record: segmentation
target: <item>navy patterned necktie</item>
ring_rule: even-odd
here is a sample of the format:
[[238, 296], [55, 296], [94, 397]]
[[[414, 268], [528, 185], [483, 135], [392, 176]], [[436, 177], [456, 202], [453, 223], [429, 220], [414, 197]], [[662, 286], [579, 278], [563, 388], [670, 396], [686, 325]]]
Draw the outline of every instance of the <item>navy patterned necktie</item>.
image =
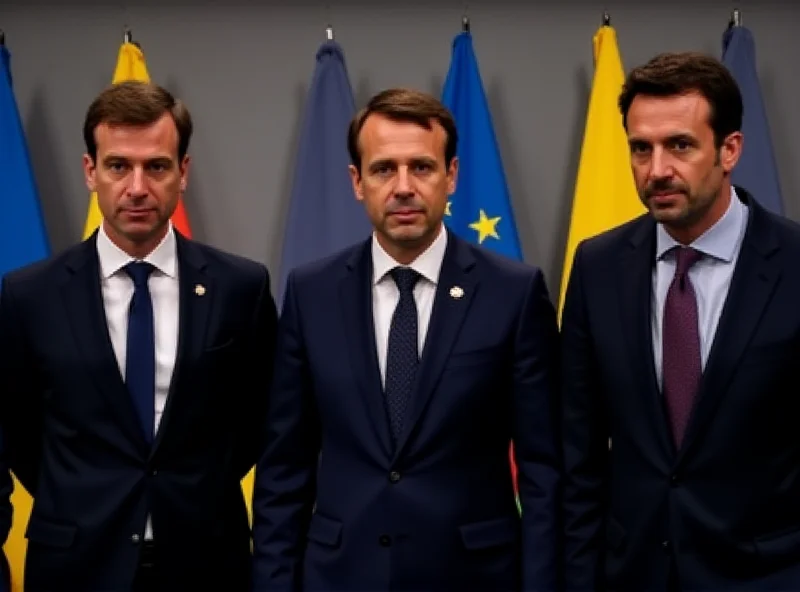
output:
[[420, 277], [419, 273], [410, 268], [396, 267], [390, 273], [398, 288], [400, 297], [392, 318], [388, 340], [385, 383], [385, 397], [393, 440], [396, 443], [403, 429], [403, 424], [414, 384], [419, 359], [418, 350], [418, 315], [413, 293], [414, 286]]
[[125, 270], [133, 280], [134, 291], [129, 310], [127, 338], [125, 378], [126, 384], [140, 420], [146, 441], [152, 443], [154, 430], [155, 402], [155, 346], [153, 306], [148, 285], [148, 279], [155, 266], [145, 262], [131, 262], [125, 266]]
[[702, 375], [701, 353], [696, 295], [688, 274], [690, 268], [702, 258], [702, 253], [691, 248], [678, 246], [676, 256], [676, 268], [674, 277], [668, 290], [664, 308], [663, 321], [663, 390], [676, 448], [680, 448], [689, 419], [692, 411]]

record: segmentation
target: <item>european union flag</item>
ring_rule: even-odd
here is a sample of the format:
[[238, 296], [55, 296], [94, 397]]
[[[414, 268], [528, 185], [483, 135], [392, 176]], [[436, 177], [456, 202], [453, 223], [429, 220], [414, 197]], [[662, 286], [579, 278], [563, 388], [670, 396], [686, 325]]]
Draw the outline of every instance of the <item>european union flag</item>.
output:
[[763, 206], [777, 214], [783, 214], [784, 210], [777, 169], [766, 112], [760, 89], [756, 66], [754, 38], [750, 30], [740, 25], [735, 25], [728, 28], [723, 35], [722, 44], [723, 48], [722, 61], [731, 72], [740, 87], [744, 104], [742, 130], [744, 137], [743, 151], [739, 160], [731, 175], [732, 182], [748, 190]]
[[49, 246], [23, 129], [13, 90], [10, 66], [10, 55], [5, 45], [0, 44], [0, 204], [3, 212], [0, 216], [0, 275], [37, 260], [45, 258], [49, 253]]
[[321, 46], [316, 55], [316, 66], [308, 96], [300, 139], [283, 247], [278, 295], [278, 302], [282, 304], [286, 279], [292, 268], [331, 254], [369, 236], [372, 228], [364, 209], [355, 197], [348, 172], [347, 132], [350, 121], [355, 113], [355, 103], [347, 72], [342, 47], [331, 39]]
[[451, 62], [444, 87], [442, 100], [454, 116], [459, 136], [457, 155], [459, 159], [459, 171], [456, 191], [452, 196], [444, 221], [456, 235], [513, 259], [522, 260], [522, 254], [502, 163], [470, 33], [466, 31], [456, 36], [453, 42]]

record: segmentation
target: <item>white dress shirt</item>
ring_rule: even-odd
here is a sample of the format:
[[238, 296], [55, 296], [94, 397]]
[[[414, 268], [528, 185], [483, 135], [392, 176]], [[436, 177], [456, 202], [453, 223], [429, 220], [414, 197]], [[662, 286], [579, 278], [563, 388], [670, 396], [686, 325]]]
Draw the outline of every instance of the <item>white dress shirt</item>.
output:
[[418, 316], [418, 353], [422, 354], [433, 305], [439, 275], [447, 244], [447, 233], [442, 225], [438, 236], [428, 248], [407, 266], [403, 266], [395, 260], [382, 248], [374, 234], [372, 239], [373, 283], [372, 293], [373, 305], [373, 315], [377, 352], [382, 383], [385, 384], [386, 363], [389, 333], [393, 314], [399, 301], [399, 291], [389, 272], [396, 267], [409, 267], [421, 275], [413, 290]]
[[[177, 350], [178, 335], [179, 293], [176, 240], [171, 225], [165, 237], [153, 251], [142, 260], [155, 266], [148, 280], [154, 316], [155, 354], [155, 418], [154, 433], [156, 433], [164, 410], [172, 377]], [[109, 335], [123, 381], [125, 376], [128, 312], [134, 289], [133, 281], [123, 267], [135, 259], [123, 251], [110, 240], [101, 223], [97, 238], [97, 248], [100, 266], [102, 295]], [[152, 538], [151, 523], [148, 515], [145, 536], [146, 540]]]

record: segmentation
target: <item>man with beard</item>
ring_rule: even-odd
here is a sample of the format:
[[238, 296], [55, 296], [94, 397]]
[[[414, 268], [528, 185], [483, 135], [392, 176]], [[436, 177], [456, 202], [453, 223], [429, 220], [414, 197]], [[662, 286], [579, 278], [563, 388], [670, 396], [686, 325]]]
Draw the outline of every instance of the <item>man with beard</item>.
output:
[[565, 481], [566, 576], [567, 590], [797, 590], [800, 583], [800, 438], [796, 437], [800, 403], [796, 365], [800, 348], [800, 230], [796, 224], [768, 213], [743, 187], [732, 187], [730, 177], [743, 148], [741, 94], [731, 74], [715, 59], [694, 53], [661, 54], [628, 75], [619, 102], [629, 141], [633, 177], [648, 214], [585, 242], [577, 249], [565, 303], [562, 326]]
[[[257, 467], [254, 501], [254, 590], [292, 591], [417, 590], [555, 590], [559, 529], [557, 517], [560, 460], [556, 431], [558, 355], [556, 319], [541, 270], [494, 255], [454, 236], [442, 223], [449, 195], [455, 191], [457, 131], [452, 116], [436, 98], [408, 89], [392, 89], [376, 95], [352, 121], [348, 141], [354, 190], [375, 226], [373, 236], [341, 253], [295, 270], [289, 277], [280, 325], [275, 377], [267, 417], [266, 450]], [[507, 449], [514, 440], [522, 517], [516, 508]]]

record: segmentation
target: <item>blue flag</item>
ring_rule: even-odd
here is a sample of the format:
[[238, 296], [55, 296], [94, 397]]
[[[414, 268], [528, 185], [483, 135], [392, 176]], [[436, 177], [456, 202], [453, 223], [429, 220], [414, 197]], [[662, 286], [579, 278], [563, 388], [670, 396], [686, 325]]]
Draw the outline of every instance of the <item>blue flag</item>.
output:
[[455, 117], [459, 139], [458, 151], [459, 169], [456, 191], [451, 197], [444, 223], [458, 236], [513, 259], [522, 260], [522, 254], [501, 159], [470, 33], [462, 31], [453, 41], [451, 63], [444, 86], [442, 101]]
[[783, 214], [784, 210], [777, 169], [766, 112], [760, 89], [756, 66], [754, 37], [749, 29], [739, 25], [729, 27], [723, 35], [722, 44], [723, 48], [722, 61], [731, 72], [740, 88], [744, 104], [742, 129], [744, 140], [742, 154], [731, 176], [732, 182], [748, 190], [760, 204], [777, 214]]
[[0, 45], [0, 201], [2, 213], [0, 217], [0, 275], [37, 260], [45, 258], [49, 253], [49, 246], [23, 129], [13, 90], [10, 66], [10, 55], [5, 45]]
[[356, 200], [348, 170], [347, 132], [350, 121], [355, 113], [355, 104], [342, 49], [335, 41], [326, 41], [316, 53], [316, 66], [306, 104], [295, 169], [294, 180], [284, 238], [278, 294], [278, 302], [282, 304], [286, 279], [292, 268], [331, 254], [369, 236], [372, 228], [363, 206]]

